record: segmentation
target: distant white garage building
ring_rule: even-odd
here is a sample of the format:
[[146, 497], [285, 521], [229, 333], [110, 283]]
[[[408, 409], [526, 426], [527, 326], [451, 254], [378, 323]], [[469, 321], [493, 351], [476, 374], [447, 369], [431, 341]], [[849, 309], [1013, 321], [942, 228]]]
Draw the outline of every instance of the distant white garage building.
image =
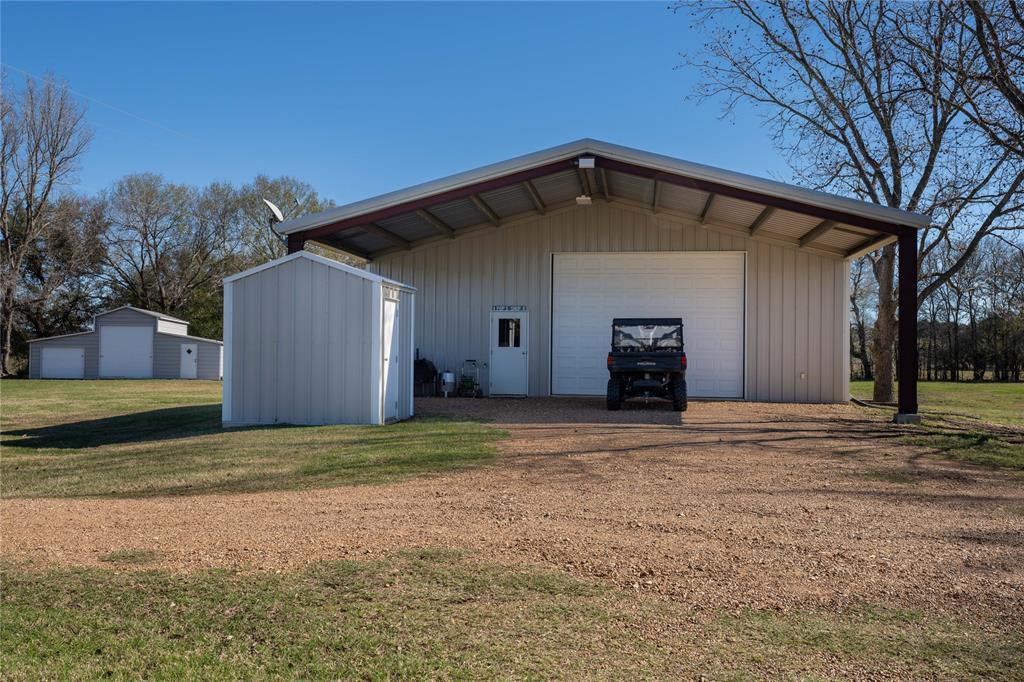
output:
[[683, 317], [690, 397], [790, 402], [841, 402], [849, 399], [848, 278], [850, 260], [897, 241], [899, 258], [899, 412], [912, 417], [917, 412], [916, 231], [930, 223], [929, 217], [590, 139], [570, 143], [278, 224], [294, 254], [310, 241], [366, 258], [370, 272], [408, 282], [418, 290], [417, 349], [440, 370], [456, 370], [469, 358], [481, 363], [483, 389], [493, 395], [601, 395], [605, 390], [612, 317]]
[[222, 364], [222, 342], [188, 335], [188, 322], [165, 314], [126, 306], [96, 314], [91, 330], [66, 335], [30, 340], [29, 377], [37, 379], [103, 379], [108, 378], [157, 379], [220, 379]]
[[404, 284], [302, 250], [224, 279], [225, 366], [223, 396], [223, 424], [229, 426], [252, 424], [381, 424], [409, 418], [413, 413], [413, 342], [415, 290]]

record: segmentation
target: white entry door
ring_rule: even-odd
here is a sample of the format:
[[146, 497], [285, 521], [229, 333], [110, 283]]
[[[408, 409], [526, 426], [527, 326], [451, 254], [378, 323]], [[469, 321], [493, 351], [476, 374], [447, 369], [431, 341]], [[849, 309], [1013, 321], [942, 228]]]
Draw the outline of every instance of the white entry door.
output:
[[604, 395], [608, 378], [606, 359], [611, 344], [611, 322], [614, 317], [681, 317], [684, 324], [684, 342], [688, 361], [687, 380], [690, 397], [739, 398], [744, 397], [744, 352], [745, 254], [741, 252], [653, 252], [649, 253], [578, 253], [556, 254], [553, 261], [551, 393], [558, 395]]
[[495, 310], [491, 312], [490, 325], [490, 362], [489, 366], [490, 388], [490, 395], [526, 396], [528, 392], [528, 312], [524, 310]]
[[188, 344], [181, 344], [180, 349], [180, 379], [196, 379], [198, 367], [198, 345], [193, 342]]
[[83, 379], [85, 371], [85, 351], [83, 347], [43, 347], [41, 355], [41, 364], [40, 377], [46, 379]]
[[153, 378], [153, 328], [148, 326], [129, 326], [105, 325], [100, 327], [100, 343], [99, 376], [103, 378]]
[[382, 345], [383, 365], [382, 374], [384, 410], [384, 421], [398, 419], [400, 345], [398, 309], [398, 301], [393, 299], [384, 299], [383, 306], [383, 328]]

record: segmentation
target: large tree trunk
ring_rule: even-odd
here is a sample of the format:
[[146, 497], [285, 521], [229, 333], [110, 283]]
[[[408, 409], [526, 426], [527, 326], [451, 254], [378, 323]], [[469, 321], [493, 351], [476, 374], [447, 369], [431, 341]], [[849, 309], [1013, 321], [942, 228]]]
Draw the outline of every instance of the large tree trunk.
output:
[[897, 335], [897, 308], [895, 296], [895, 269], [896, 245], [888, 245], [882, 249], [877, 259], [873, 261], [873, 270], [878, 286], [878, 309], [871, 346], [872, 363], [874, 372], [873, 400], [879, 402], [893, 402], [895, 398], [894, 386], [895, 354]]
[[857, 333], [859, 341], [858, 357], [861, 361], [864, 374], [864, 379], [870, 381], [874, 378], [872, 363], [868, 349], [869, 344], [867, 340], [867, 336], [865, 326], [863, 320], [858, 320], [857, 327]]
[[13, 369], [11, 365], [14, 323], [14, 307], [15, 299], [13, 286], [6, 286], [2, 298], [2, 315], [2, 329], [0, 329], [0, 376], [9, 376], [13, 374]]

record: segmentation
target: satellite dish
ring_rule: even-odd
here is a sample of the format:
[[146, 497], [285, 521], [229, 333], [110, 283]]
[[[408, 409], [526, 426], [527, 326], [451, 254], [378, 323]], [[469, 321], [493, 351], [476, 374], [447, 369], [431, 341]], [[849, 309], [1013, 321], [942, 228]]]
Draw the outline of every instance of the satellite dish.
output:
[[264, 197], [263, 200], [269, 208], [277, 222], [284, 222], [284, 218], [283, 214], [279, 208], [273, 203]]

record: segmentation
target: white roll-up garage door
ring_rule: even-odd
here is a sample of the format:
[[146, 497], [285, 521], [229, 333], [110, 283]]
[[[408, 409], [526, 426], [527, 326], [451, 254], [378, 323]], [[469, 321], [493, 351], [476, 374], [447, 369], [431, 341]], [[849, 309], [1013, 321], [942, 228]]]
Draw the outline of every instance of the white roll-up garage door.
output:
[[148, 326], [127, 326], [105, 325], [100, 327], [100, 343], [99, 376], [103, 378], [151, 378], [153, 374], [153, 328]]
[[85, 351], [83, 347], [45, 347], [41, 348], [41, 358], [40, 377], [46, 379], [83, 379], [85, 372]]
[[745, 254], [738, 252], [656, 252], [652, 253], [586, 253], [556, 254], [553, 261], [552, 356], [551, 392], [556, 395], [604, 395], [608, 376], [605, 359], [610, 348], [612, 318], [618, 317], [682, 317], [684, 324], [685, 348], [689, 365], [687, 376], [689, 394], [694, 397], [743, 398], [744, 368], [744, 306]]

